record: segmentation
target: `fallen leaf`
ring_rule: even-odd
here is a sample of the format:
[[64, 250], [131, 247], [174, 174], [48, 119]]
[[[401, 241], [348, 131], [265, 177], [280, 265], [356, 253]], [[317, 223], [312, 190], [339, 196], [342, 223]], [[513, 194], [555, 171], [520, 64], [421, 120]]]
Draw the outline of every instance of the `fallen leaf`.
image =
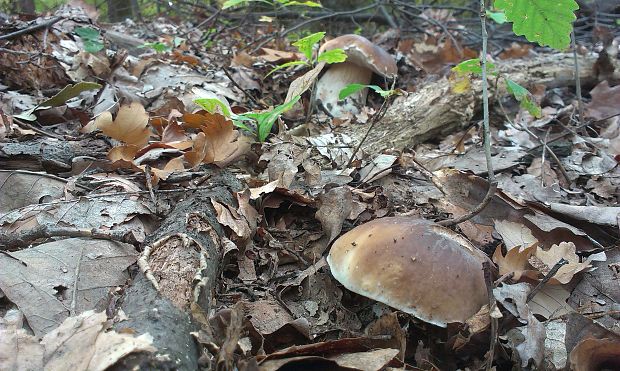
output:
[[228, 120], [223, 116], [218, 114], [213, 114], [215, 120], [200, 127], [206, 136], [206, 153], [203, 162], [208, 163], [212, 163], [220, 167], [224, 167], [233, 162], [248, 151], [250, 146], [250, 141], [248, 137], [244, 136], [237, 130], [235, 130], [232, 121]]
[[620, 113], [620, 107], [617, 102], [620, 102], [620, 84], [610, 88], [608, 81], [606, 80], [601, 82], [590, 91], [592, 99], [590, 103], [586, 107], [586, 116], [597, 120], [601, 120], [616, 115]]
[[101, 129], [104, 134], [112, 138], [123, 142], [127, 144], [134, 145], [142, 147], [148, 143], [151, 131], [147, 128], [149, 117], [141, 103], [134, 102], [129, 105], [124, 105], [119, 108], [116, 118], [112, 119], [112, 114], [108, 111], [104, 112], [95, 119], [95, 127]]
[[514, 272], [514, 279], [519, 280], [525, 273], [528, 277], [534, 272], [528, 260], [535, 252], [536, 244], [534, 243], [525, 248], [515, 248], [508, 250], [505, 256], [502, 255], [501, 246], [497, 247], [493, 255], [493, 261], [498, 265], [500, 274], [502, 275]]
[[[538, 246], [534, 255], [541, 260], [547, 266], [549, 270], [553, 268], [555, 264], [563, 258], [568, 261], [568, 264], [563, 265], [549, 281], [549, 283], [558, 282], [562, 284], [566, 284], [570, 282], [574, 275], [590, 266], [590, 262], [588, 261], [581, 263], [578, 256], [576, 254], [576, 248], [574, 243], [570, 242], [563, 242], [558, 245], [553, 245], [547, 252]], [[540, 272], [544, 274], [546, 272]]]

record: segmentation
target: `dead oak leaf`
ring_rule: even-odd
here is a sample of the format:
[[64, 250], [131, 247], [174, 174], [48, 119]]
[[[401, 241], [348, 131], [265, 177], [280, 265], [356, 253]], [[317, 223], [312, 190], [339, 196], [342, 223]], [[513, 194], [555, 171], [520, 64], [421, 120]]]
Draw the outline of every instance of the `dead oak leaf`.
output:
[[[153, 175], [153, 179], [152, 180], [154, 184], [158, 183], [160, 179], [164, 180], [168, 178], [171, 173], [180, 171], [185, 170], [183, 159], [183, 157], [177, 157], [172, 159], [165, 165], [163, 169], [152, 167], [151, 171]], [[144, 172], [146, 168], [145, 165], [141, 165], [140, 167]]]
[[518, 280], [524, 275], [529, 276], [534, 273], [534, 279], [537, 274], [538, 273], [533, 271], [531, 266], [528, 260], [534, 253], [537, 243], [534, 243], [525, 248], [513, 248], [508, 251], [505, 256], [502, 255], [501, 246], [498, 246], [493, 255], [493, 260], [498, 266], [500, 275], [511, 273], [515, 273], [513, 279]]
[[114, 120], [110, 112], [104, 112], [95, 119], [94, 126], [102, 131], [106, 135], [114, 139], [118, 140], [127, 144], [142, 147], [147, 144], [151, 133], [147, 126], [148, 125], [149, 117], [141, 103], [134, 102], [129, 105], [125, 105], [121, 106]]
[[203, 162], [208, 163], [212, 163], [220, 167], [224, 167], [233, 162], [248, 151], [250, 147], [250, 142], [248, 138], [242, 135], [239, 131], [234, 129], [233, 122], [218, 114], [213, 114], [215, 119], [200, 128], [206, 136], [206, 153]]
[[207, 142], [206, 135], [202, 132], [197, 134], [193, 141], [192, 150], [188, 151], [184, 155], [185, 160], [190, 164], [191, 168], [194, 168], [201, 164], [205, 157], [207, 152]]
[[566, 284], [570, 282], [574, 275], [590, 266], [590, 261], [588, 260], [582, 263], [580, 262], [579, 258], [576, 254], [576, 245], [572, 242], [562, 242], [558, 245], [554, 244], [547, 252], [538, 246], [534, 255], [550, 269], [563, 258], [569, 262], [563, 266], [560, 267], [556, 274], [549, 280], [549, 283], [557, 283]]

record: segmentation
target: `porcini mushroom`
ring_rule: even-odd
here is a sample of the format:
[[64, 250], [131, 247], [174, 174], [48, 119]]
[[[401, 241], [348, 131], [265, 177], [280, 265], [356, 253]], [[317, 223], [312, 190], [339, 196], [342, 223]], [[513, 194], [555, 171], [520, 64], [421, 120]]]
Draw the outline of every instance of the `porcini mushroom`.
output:
[[332, 64], [317, 82], [315, 99], [333, 116], [338, 117], [348, 112], [354, 114], [359, 113], [361, 107], [365, 105], [367, 94], [367, 89], [362, 90], [341, 101], [338, 98], [340, 91], [347, 86], [354, 83], [369, 84], [373, 73], [391, 79], [397, 76], [397, 67], [394, 58], [383, 49], [375, 45], [367, 39], [358, 35], [350, 34], [335, 38], [325, 43], [319, 50], [319, 55], [323, 52], [335, 49], [343, 49], [347, 57], [346, 62]]
[[431, 324], [444, 327], [449, 323], [466, 321], [489, 302], [483, 269], [483, 262], [490, 261], [487, 256], [456, 232], [423, 219], [408, 217], [388, 217], [374, 220], [361, 225], [348, 232], [335, 241], [327, 258], [333, 276], [349, 290], [403, 311]]

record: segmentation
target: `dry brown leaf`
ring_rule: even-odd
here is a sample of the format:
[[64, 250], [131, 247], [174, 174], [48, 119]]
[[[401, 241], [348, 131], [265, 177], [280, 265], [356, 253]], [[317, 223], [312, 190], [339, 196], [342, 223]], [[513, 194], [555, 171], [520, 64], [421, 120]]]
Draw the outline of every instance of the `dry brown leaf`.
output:
[[188, 139], [186, 135], [184, 127], [175, 120], [170, 120], [164, 129], [162, 135], [161, 142], [169, 144], [175, 142], [187, 141]]
[[549, 280], [549, 283], [557, 283], [566, 284], [570, 282], [574, 275], [590, 266], [590, 262], [588, 261], [581, 263], [578, 256], [576, 254], [576, 248], [574, 242], [563, 242], [558, 245], [553, 245], [547, 252], [538, 246], [534, 255], [550, 269], [561, 259], [565, 258], [569, 263], [561, 267], [560, 267], [556, 274]]
[[[165, 165], [163, 169], [152, 167], [151, 170], [154, 176], [153, 183], [157, 184], [160, 179], [164, 180], [168, 178], [168, 176], [174, 172], [181, 171], [185, 170], [184, 164], [183, 157], [177, 157], [172, 159]], [[144, 170], [145, 166], [141, 165], [140, 168]]]
[[587, 116], [596, 120], [600, 120], [620, 113], [620, 105], [617, 103], [620, 102], [620, 84], [611, 88], [610, 89], [608, 81], [604, 81], [600, 83], [590, 91], [592, 98], [591, 102], [586, 106], [586, 116]]
[[245, 218], [239, 215], [236, 210], [230, 208], [212, 199], [211, 198], [211, 202], [216, 212], [217, 216], [216, 216], [219, 223], [228, 227], [232, 230], [239, 239], [246, 241], [250, 238], [254, 231], [251, 230], [249, 225]]
[[132, 163], [134, 159], [140, 148], [134, 145], [127, 145], [115, 147], [110, 150], [108, 154], [108, 159], [114, 163], [118, 161], [124, 161]]
[[500, 275], [502, 275], [514, 272], [514, 279], [518, 281], [525, 272], [531, 272], [532, 268], [528, 261], [529, 257], [533, 255], [537, 244], [535, 243], [523, 249], [521, 248], [514, 248], [508, 251], [504, 257], [502, 254], [500, 245], [498, 246], [493, 255], [493, 261], [499, 266]]
[[267, 48], [263, 47], [262, 50], [266, 53], [257, 57], [262, 59], [267, 62], [285, 62], [302, 59], [303, 55], [299, 53], [283, 51]]
[[205, 157], [207, 152], [207, 142], [206, 135], [201, 132], [196, 135], [193, 142], [192, 150], [185, 153], [184, 156], [185, 160], [191, 165], [191, 168], [194, 168], [201, 164]]
[[116, 117], [113, 120], [111, 112], [104, 112], [96, 118], [94, 123], [95, 127], [101, 129], [104, 134], [112, 138], [123, 142], [127, 144], [134, 145], [141, 147], [147, 144], [151, 133], [147, 126], [148, 125], [149, 117], [141, 103], [134, 102], [129, 105], [125, 105], [121, 106]]
[[504, 60], [509, 59], [513, 59], [522, 58], [528, 55], [532, 49], [532, 45], [513, 42], [509, 48], [505, 48], [500, 54], [498, 58]]
[[211, 122], [201, 127], [206, 136], [207, 141], [206, 148], [206, 154], [203, 162], [208, 163], [212, 163], [220, 167], [224, 167], [233, 162], [249, 150], [250, 142], [248, 137], [242, 135], [239, 131], [234, 129], [232, 121], [228, 120], [223, 116], [218, 114], [213, 114], [214, 120]]

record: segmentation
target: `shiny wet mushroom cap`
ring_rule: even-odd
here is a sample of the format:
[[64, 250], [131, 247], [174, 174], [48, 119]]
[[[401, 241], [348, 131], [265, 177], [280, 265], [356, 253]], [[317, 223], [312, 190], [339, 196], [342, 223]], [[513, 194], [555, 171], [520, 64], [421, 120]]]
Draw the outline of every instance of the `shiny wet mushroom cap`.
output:
[[464, 322], [478, 312], [488, 301], [487, 291], [482, 264], [490, 259], [462, 236], [444, 227], [423, 219], [408, 217], [389, 217], [371, 221], [355, 228], [335, 241], [327, 258], [333, 276], [349, 290], [408, 313], [424, 321], [443, 327], [452, 322]]
[[347, 86], [354, 83], [363, 84], [370, 84], [373, 73], [389, 79], [395, 78], [397, 74], [397, 66], [393, 57], [383, 49], [375, 45], [367, 39], [358, 35], [351, 34], [341, 36], [326, 42], [319, 50], [319, 55], [324, 52], [335, 49], [343, 49], [348, 59], [344, 62], [331, 65], [317, 83], [316, 98], [331, 115], [338, 117], [348, 113], [356, 114], [365, 103], [367, 94], [367, 88], [352, 95], [343, 101], [339, 101], [338, 96], [340, 91]]

